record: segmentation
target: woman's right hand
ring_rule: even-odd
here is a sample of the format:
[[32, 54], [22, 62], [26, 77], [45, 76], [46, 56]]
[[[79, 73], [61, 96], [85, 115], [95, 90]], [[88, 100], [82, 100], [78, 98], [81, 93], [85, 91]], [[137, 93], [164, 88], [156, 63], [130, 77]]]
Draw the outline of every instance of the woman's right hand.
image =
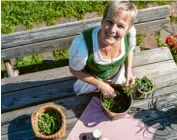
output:
[[102, 81], [101, 80], [99, 86], [98, 84], [98, 89], [101, 91], [102, 95], [106, 98], [114, 98], [116, 95], [114, 89], [108, 84]]

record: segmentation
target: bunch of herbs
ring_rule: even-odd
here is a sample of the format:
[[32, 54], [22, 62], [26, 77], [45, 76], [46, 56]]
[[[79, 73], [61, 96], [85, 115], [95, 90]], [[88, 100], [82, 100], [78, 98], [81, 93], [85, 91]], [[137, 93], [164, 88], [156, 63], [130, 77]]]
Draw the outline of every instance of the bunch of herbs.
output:
[[127, 110], [130, 104], [130, 100], [127, 96], [126, 94], [118, 93], [120, 92], [116, 91], [117, 96], [113, 98], [103, 98], [102, 100], [103, 106], [107, 109], [112, 112], [119, 113], [123, 112]]
[[61, 128], [62, 124], [61, 116], [58, 112], [54, 110], [50, 110], [50, 111], [45, 112], [41, 115], [39, 116], [38, 120], [38, 124], [39, 132], [46, 135], [51, 135], [57, 132]]
[[153, 89], [153, 85], [151, 80], [145, 76], [141, 79], [140, 78], [136, 78], [136, 84], [138, 89], [143, 92], [148, 92], [152, 90]]

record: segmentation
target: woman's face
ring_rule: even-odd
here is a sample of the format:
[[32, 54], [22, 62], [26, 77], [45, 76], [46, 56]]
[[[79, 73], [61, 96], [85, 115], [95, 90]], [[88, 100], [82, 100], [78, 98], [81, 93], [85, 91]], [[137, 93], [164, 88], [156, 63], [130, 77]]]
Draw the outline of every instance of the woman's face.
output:
[[113, 45], [118, 42], [125, 36], [127, 32], [130, 27], [131, 19], [131, 17], [128, 17], [126, 13], [123, 10], [120, 14], [114, 13], [113, 13], [111, 17], [107, 17], [102, 21], [101, 26], [101, 34], [100, 38], [103, 44], [107, 46], [108, 45]]

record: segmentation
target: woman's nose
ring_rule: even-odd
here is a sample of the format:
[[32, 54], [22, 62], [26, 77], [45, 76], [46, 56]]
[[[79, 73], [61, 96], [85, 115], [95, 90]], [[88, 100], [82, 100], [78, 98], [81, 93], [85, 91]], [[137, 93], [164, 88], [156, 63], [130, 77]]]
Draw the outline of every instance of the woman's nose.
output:
[[111, 33], [116, 33], [117, 29], [117, 25], [115, 24], [113, 24], [110, 29], [111, 31]]

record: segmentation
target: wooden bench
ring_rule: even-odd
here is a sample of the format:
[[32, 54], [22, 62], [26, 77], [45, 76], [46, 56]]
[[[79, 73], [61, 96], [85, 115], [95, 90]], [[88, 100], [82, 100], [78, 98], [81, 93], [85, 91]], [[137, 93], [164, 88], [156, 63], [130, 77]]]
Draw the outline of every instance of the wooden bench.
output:
[[[67, 119], [67, 135], [62, 139], [66, 139], [79, 117], [94, 94], [79, 96], [75, 96], [73, 89], [73, 84], [76, 80], [69, 71], [68, 66], [59, 68], [28, 74], [22, 75], [1, 80], [1, 134], [2, 140], [21, 139], [27, 140], [30, 139], [36, 139], [31, 126], [30, 117], [31, 113], [41, 106], [49, 102], [53, 102], [59, 105], [65, 112]], [[156, 132], [153, 138], [156, 139], [177, 139], [177, 110], [176, 106], [177, 102], [177, 67], [171, 55], [170, 51], [166, 48], [158, 48], [150, 50], [135, 53], [133, 63], [133, 72], [136, 77], [141, 77], [145, 75], [148, 75], [156, 85], [156, 90], [153, 95], [145, 100], [135, 100], [129, 113], [136, 118], [142, 119], [145, 124], [155, 127], [159, 124], [159, 128]], [[1, 59], [6, 60], [6, 64], [10, 65], [7, 60], [24, 55], [55, 50], [61, 48], [68, 46], [73, 38], [84, 30], [94, 27], [100, 24], [101, 18], [97, 18], [93, 19], [80, 21], [63, 25], [57, 25], [36, 30], [20, 32], [2, 36], [2, 42]], [[159, 7], [149, 8], [140, 10], [138, 15], [136, 24], [137, 32], [140, 33], [146, 32], [149, 30], [157, 31], [168, 26], [170, 11], [169, 6], [161, 6]], [[11, 76], [13, 76], [12, 68], [11, 70]], [[160, 129], [160, 127], [166, 128], [168, 129]]]

